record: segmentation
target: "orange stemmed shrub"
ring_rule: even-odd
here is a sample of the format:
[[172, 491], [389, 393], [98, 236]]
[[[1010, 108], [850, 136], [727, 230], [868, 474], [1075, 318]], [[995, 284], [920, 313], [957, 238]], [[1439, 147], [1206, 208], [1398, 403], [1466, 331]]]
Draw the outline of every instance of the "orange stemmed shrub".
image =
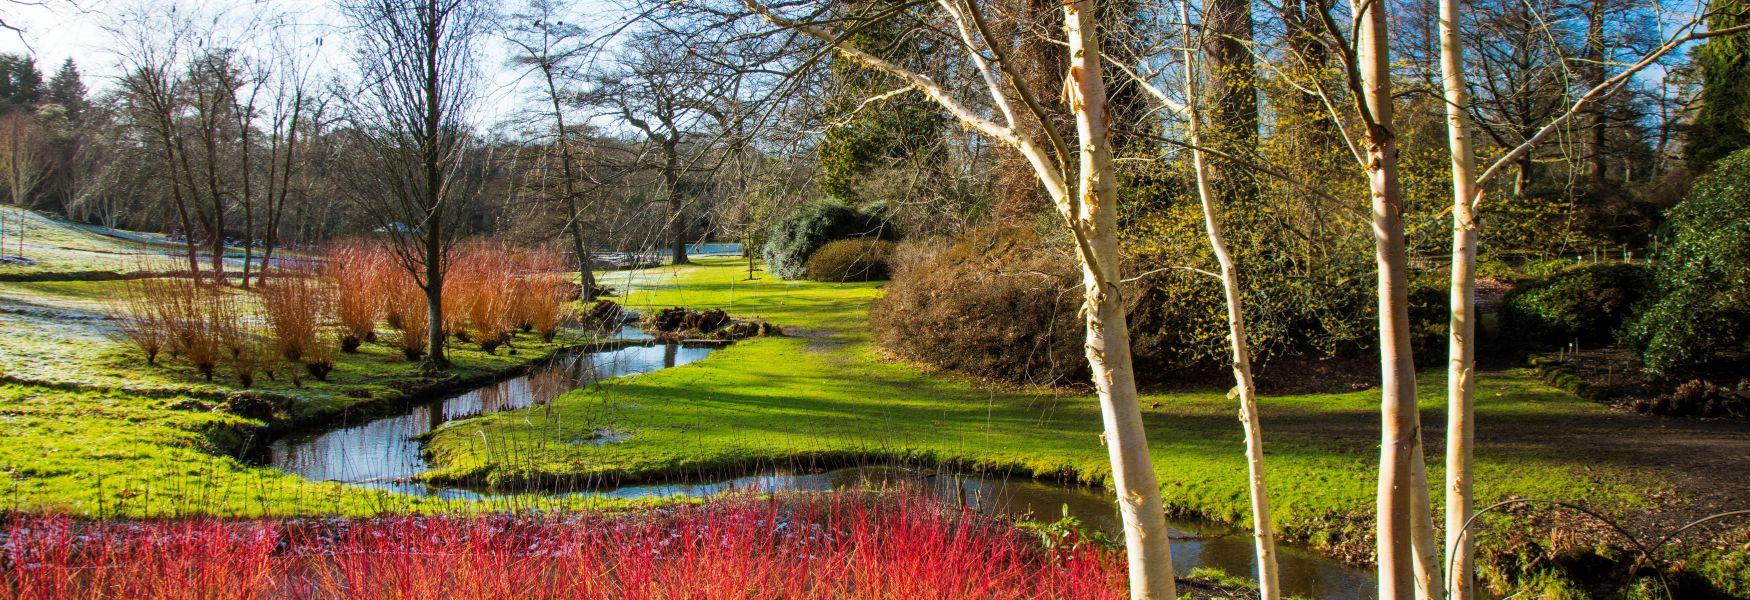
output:
[[385, 281], [397, 274], [390, 269], [389, 258], [380, 246], [359, 241], [348, 241], [331, 246], [325, 254], [324, 273], [335, 285], [335, 314], [345, 331], [341, 338], [341, 348], [347, 352], [356, 352], [361, 343], [375, 340], [376, 326], [384, 311]]

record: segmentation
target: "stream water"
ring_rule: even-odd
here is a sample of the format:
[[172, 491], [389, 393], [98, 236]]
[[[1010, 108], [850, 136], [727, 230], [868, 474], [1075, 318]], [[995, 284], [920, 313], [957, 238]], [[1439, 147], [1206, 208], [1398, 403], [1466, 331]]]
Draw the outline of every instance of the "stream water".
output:
[[[271, 466], [315, 481], [331, 481], [407, 494], [459, 499], [491, 497], [490, 492], [429, 486], [413, 478], [428, 468], [417, 437], [454, 420], [543, 404], [567, 391], [605, 379], [640, 374], [688, 363], [708, 356], [712, 349], [655, 344], [564, 356], [526, 375], [412, 407], [397, 415], [278, 440], [269, 447]], [[1026, 478], [930, 472], [883, 466], [865, 466], [817, 472], [770, 469], [756, 475], [679, 483], [604, 487], [567, 493], [619, 497], [709, 496], [732, 490], [820, 492], [907, 483], [938, 498], [989, 513], [1055, 521], [1065, 510], [1088, 528], [1112, 534], [1119, 532], [1119, 519], [1109, 491]], [[1323, 599], [1359, 599], [1377, 595], [1371, 574], [1298, 546], [1279, 545], [1280, 580], [1286, 594]], [[1254, 573], [1251, 537], [1245, 531], [1198, 521], [1171, 520], [1175, 569], [1181, 574], [1199, 566], [1212, 566], [1237, 575]], [[623, 339], [649, 339], [642, 331], [630, 326], [619, 335]]]

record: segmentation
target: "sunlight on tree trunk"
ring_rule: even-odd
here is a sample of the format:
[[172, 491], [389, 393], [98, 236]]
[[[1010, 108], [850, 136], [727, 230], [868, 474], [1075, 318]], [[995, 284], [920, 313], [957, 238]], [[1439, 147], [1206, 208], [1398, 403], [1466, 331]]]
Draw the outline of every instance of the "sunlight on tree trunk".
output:
[[[1248, 469], [1248, 487], [1253, 515], [1253, 527], [1260, 599], [1275, 600], [1280, 597], [1278, 570], [1264, 469], [1261, 431], [1237, 269], [1224, 239], [1214, 205], [1209, 174], [1202, 148], [1200, 100], [1191, 42], [1186, 42], [1184, 52], [1185, 88], [1188, 122], [1188, 140], [1191, 146], [1195, 178], [1209, 244], [1218, 261], [1226, 305], [1236, 394], [1240, 402], [1239, 418], [1242, 425]], [[1189, 40], [1191, 32], [1187, 2], [1180, 2], [1180, 11], [1185, 23], [1185, 35]]]
[[1467, 103], [1462, 44], [1458, 29], [1459, 0], [1441, 0], [1439, 17], [1441, 65], [1453, 183], [1449, 340], [1448, 394], [1445, 501], [1446, 564], [1450, 566], [1447, 594], [1453, 598], [1468, 600], [1473, 594], [1472, 541], [1461, 532], [1475, 504], [1472, 489], [1472, 459], [1474, 439], [1474, 302], [1477, 225], [1471, 208], [1476, 196], [1474, 157], [1465, 117]]
[[1107, 444], [1126, 537], [1132, 598], [1172, 599], [1176, 594], [1164, 509], [1144, 430], [1132, 365], [1129, 333], [1122, 294], [1120, 255], [1117, 231], [1117, 182], [1113, 166], [1100, 42], [1090, 22], [1097, 9], [1093, 0], [1064, 3], [1064, 27], [1069, 46], [1070, 63], [1065, 95], [1075, 116], [1079, 153], [1078, 197], [1057, 202], [1078, 237], [1083, 270], [1087, 332], [1087, 355], [1101, 402]]
[[1360, 79], [1361, 106], [1368, 112], [1365, 135], [1365, 164], [1373, 207], [1381, 372], [1381, 425], [1380, 467], [1376, 505], [1377, 554], [1380, 598], [1411, 598], [1415, 589], [1416, 471], [1413, 465], [1421, 459], [1414, 362], [1411, 349], [1406, 248], [1393, 116], [1387, 16], [1382, 4], [1356, 0], [1356, 66]]

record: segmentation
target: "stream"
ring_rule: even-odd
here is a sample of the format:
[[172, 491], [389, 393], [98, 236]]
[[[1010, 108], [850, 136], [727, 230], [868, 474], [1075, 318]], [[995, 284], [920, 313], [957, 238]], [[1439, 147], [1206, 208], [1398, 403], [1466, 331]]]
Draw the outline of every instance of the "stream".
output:
[[[314, 481], [329, 481], [405, 494], [452, 499], [492, 498], [491, 492], [431, 486], [415, 479], [429, 467], [417, 437], [456, 420], [544, 404], [567, 391], [610, 378], [637, 375], [696, 361], [709, 355], [714, 349], [652, 343], [596, 352], [570, 353], [525, 375], [410, 407], [400, 414], [276, 440], [269, 448], [269, 465]], [[989, 514], [1031, 517], [1041, 521], [1054, 521], [1066, 510], [1087, 528], [1115, 535], [1121, 527], [1109, 490], [1027, 478], [961, 474], [879, 466], [862, 466], [814, 472], [772, 468], [756, 475], [679, 483], [612, 486], [569, 493], [627, 498], [713, 495], [733, 490], [828, 492], [852, 488], [909, 483], [946, 502], [968, 506]], [[1285, 594], [1322, 599], [1361, 599], [1377, 595], [1372, 574], [1302, 547], [1278, 544], [1280, 579]], [[1201, 521], [1170, 519], [1175, 570], [1182, 575], [1199, 566], [1217, 567], [1231, 574], [1254, 574], [1252, 540], [1247, 531]], [[649, 340], [649, 336], [631, 325], [622, 330], [618, 339]]]

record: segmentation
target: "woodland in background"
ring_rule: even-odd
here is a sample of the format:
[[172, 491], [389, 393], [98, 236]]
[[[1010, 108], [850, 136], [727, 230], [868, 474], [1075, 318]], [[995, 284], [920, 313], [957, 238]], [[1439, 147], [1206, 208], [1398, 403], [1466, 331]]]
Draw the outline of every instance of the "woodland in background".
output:
[[[446, 241], [493, 235], [519, 244], [550, 244], [606, 268], [598, 253], [636, 251], [684, 262], [687, 246], [711, 240], [740, 241], [785, 277], [799, 277], [813, 250], [831, 239], [869, 235], [906, 242], [887, 267], [897, 279], [876, 312], [876, 331], [889, 347], [907, 356], [1017, 381], [1068, 383], [1083, 378], [1070, 239], [1054, 231], [1046, 200], [1020, 156], [965, 129], [894, 76], [834, 53], [812, 61], [806, 43], [786, 47], [740, 30], [675, 20], [630, 35], [638, 42], [604, 48], [598, 33], [562, 20], [562, 5], [538, 0], [498, 12], [477, 11], [469, 44], [501, 38], [513, 52], [508, 66], [539, 76], [522, 109], [494, 124], [460, 118], [451, 169], [460, 198], [446, 204]], [[113, 29], [125, 75], [118, 84], [90, 93], [71, 59], [46, 78], [28, 57], [0, 56], [0, 176], [8, 202], [94, 225], [163, 232], [188, 245], [190, 270], [223, 269], [213, 254], [243, 249], [245, 278], [281, 248], [306, 248], [357, 235], [399, 236], [418, 216], [385, 209], [366, 103], [353, 99], [360, 84], [315, 69], [315, 51], [282, 39], [273, 17], [204, 28], [191, 16], [153, 16]], [[1341, 67], [1323, 40], [1313, 6], [1289, 5], [1284, 19], [1256, 19], [1244, 5], [1215, 1], [1205, 10], [1209, 169], [1243, 287], [1256, 361], [1297, 371], [1324, 358], [1364, 358], [1373, 345], [1370, 241], [1361, 205], [1365, 180], [1345, 149], [1357, 132], [1333, 117], [1317, 94], [1340, 96]], [[1644, 263], [1680, 242], [1666, 215], [1717, 162], [1748, 144], [1745, 35], [1730, 35], [1697, 43], [1593, 104], [1519, 159], [1486, 192], [1478, 249], [1486, 290], [1536, 282], [1580, 262]], [[1136, 291], [1128, 296], [1140, 374], [1154, 383], [1221, 373], [1225, 346], [1218, 288], [1192, 270], [1211, 263], [1180, 119], [1163, 117], [1140, 84], [1115, 76], [1111, 91], [1124, 252]], [[1594, 86], [1660, 41], [1655, 7], [1630, 0], [1594, 0], [1586, 3], [1484, 3], [1462, 22], [1477, 154], [1488, 158], [1522, 143]], [[1443, 291], [1450, 191], [1432, 2], [1407, 2], [1394, 20], [1396, 130], [1419, 354], [1432, 358], [1445, 334]], [[1024, 131], [1074, 133], [1050, 69], [1023, 69], [1063, 61], [1062, 50], [1040, 34], [1061, 16], [1048, 3], [1004, 0], [991, 11], [1045, 119], [1020, 116]], [[955, 52], [904, 34], [927, 24], [927, 10], [873, 2], [844, 6], [845, 18], [894, 8], [847, 40], [877, 57], [951, 81], [971, 67]], [[1145, 16], [1156, 7], [1118, 4], [1102, 29], [1119, 51], [1142, 56], [1164, 35]], [[1636, 304], [1599, 335], [1552, 331], [1548, 343], [1593, 346], [1615, 342], [1628, 316], [1663, 293], [1635, 289]], [[797, 234], [797, 225], [829, 206], [867, 216], [855, 228]], [[1741, 2], [1712, 4], [1710, 27], [1727, 29], [1743, 21]], [[1700, 366], [1718, 351], [1655, 361], [1658, 370]], [[24, 248], [17, 230], [0, 225], [10, 255]], [[1634, 337], [1642, 347], [1661, 337], [1642, 328]], [[1027, 339], [1027, 353], [994, 352]], [[1715, 346], [1735, 353], [1733, 332]]]
[[[645, 4], [635, 23], [592, 30], [551, 0], [501, 8], [480, 0], [343, 0], [355, 73], [333, 75], [277, 14], [245, 20], [140, 7], [111, 26], [121, 75], [113, 87], [87, 93], [71, 61], [47, 82], [27, 58], [0, 59], [0, 169], [9, 203], [96, 225], [161, 232], [184, 248], [189, 279], [249, 287], [292, 272], [286, 259], [361, 247], [412, 283], [385, 290], [403, 356], [443, 370], [447, 336], [467, 336], [490, 354], [534, 318], [513, 318], [482, 272], [519, 273], [479, 248], [545, 248], [571, 257], [520, 270], [550, 274], [577, 268], [582, 300], [606, 294], [592, 276], [601, 269], [684, 263], [703, 242], [740, 241], [751, 278], [763, 257], [768, 277], [889, 281], [869, 320], [876, 341], [900, 356], [1010, 383], [1093, 386], [1101, 411], [1134, 591], [1171, 597], [1174, 583], [1162, 501], [1137, 387], [1216, 384], [1230, 368], [1244, 436], [1262, 595], [1272, 597], [1274, 560], [1253, 369], [1266, 388], [1381, 388], [1377, 542], [1382, 595], [1463, 596], [1473, 583], [1469, 543], [1446, 537], [1454, 578], [1441, 575], [1416, 384], [1418, 369], [1449, 363], [1445, 535], [1455, 536], [1471, 513], [1472, 380], [1479, 344], [1490, 362], [1574, 363], [1610, 347], [1645, 393], [1628, 404], [1646, 413], [1711, 417], [1750, 416], [1750, 228], [1750, 75], [1750, 7], [1742, 0], [1702, 3], [1694, 16], [1644, 0], [1430, 2], [1255, 4], [1233, 0], [1170, 3], [1013, 0], [793, 2], [694, 0]], [[279, 359], [319, 378], [344, 340], [308, 340], [308, 322], [273, 324]], [[490, 118], [482, 73], [503, 66], [524, 75], [517, 108]], [[211, 379], [230, 324], [175, 353]], [[291, 278], [262, 297], [284, 315], [325, 315], [299, 296]], [[30, 262], [29, 232], [0, 226], [0, 247]], [[137, 299], [163, 293], [193, 302], [224, 288], [159, 291], [141, 287]], [[482, 65], [488, 43], [509, 49], [506, 65]], [[236, 319], [158, 316], [187, 325]]]

